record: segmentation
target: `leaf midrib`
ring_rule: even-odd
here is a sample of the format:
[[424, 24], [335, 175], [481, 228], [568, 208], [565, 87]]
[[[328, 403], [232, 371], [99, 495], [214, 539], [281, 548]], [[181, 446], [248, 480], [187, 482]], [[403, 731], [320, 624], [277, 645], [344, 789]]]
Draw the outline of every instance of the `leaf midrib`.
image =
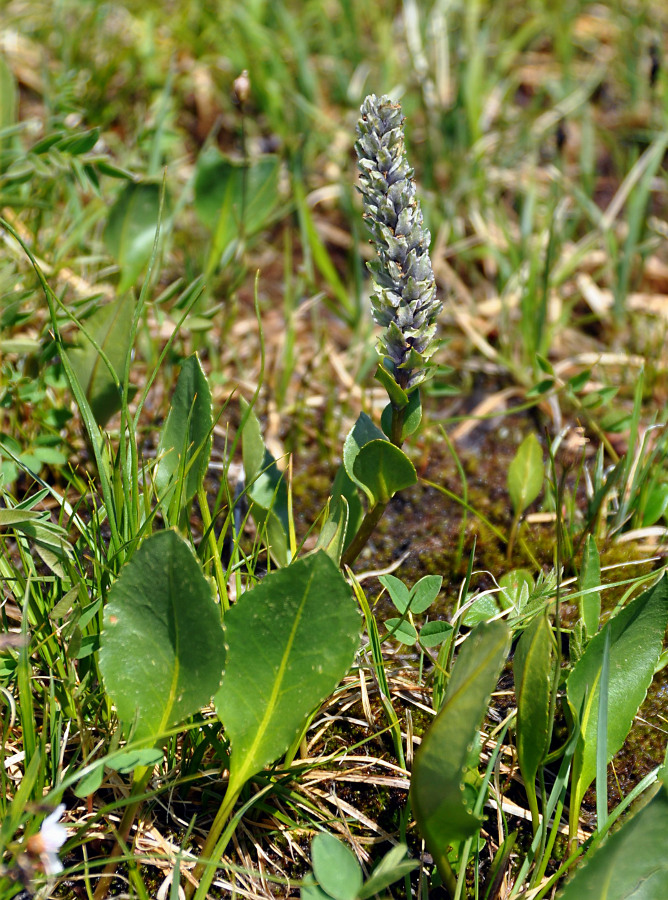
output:
[[[254, 767], [253, 759], [267, 727], [274, 713], [278, 696], [284, 680], [288, 661], [297, 632], [316, 572], [312, 571], [309, 576], [301, 601], [297, 609], [286, 647], [281, 660], [270, 696], [263, 716], [256, 729], [256, 735], [244, 757], [244, 761], [235, 773], [233, 757], [231, 761], [228, 790], [234, 790], [241, 787], [259, 769]], [[234, 747], [231, 751], [234, 755]]]
[[174, 564], [173, 552], [169, 553], [168, 578], [169, 615], [173, 622], [174, 628], [174, 649], [173, 670], [172, 679], [167, 699], [159, 726], [157, 734], [161, 734], [169, 728], [171, 718], [170, 714], [175, 704], [180, 671], [180, 653], [179, 630], [177, 626], [173, 599], [174, 595], [173, 585], [174, 569], [173, 562]]

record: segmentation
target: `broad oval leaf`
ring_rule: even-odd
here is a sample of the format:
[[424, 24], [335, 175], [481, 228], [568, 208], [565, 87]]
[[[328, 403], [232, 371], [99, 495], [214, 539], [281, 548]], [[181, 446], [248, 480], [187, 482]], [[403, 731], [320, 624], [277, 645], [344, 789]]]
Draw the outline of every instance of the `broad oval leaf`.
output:
[[376, 426], [368, 415], [362, 412], [358, 417], [357, 421], [346, 437], [343, 448], [343, 464], [348, 477], [368, 494], [368, 490], [355, 474], [355, 463], [362, 448], [371, 441], [378, 440], [388, 441], [383, 432]]
[[373, 505], [388, 502], [396, 492], [417, 483], [417, 474], [412, 462], [401, 449], [384, 439], [371, 441], [361, 448], [355, 460], [353, 468], [355, 477], [362, 486]]
[[468, 838], [477, 832], [482, 822], [465, 801], [464, 782], [470, 762], [470, 752], [488, 705], [489, 698], [496, 685], [499, 673], [505, 661], [509, 642], [507, 626], [501, 620], [477, 626], [464, 643], [452, 671], [441, 709], [426, 733], [415, 757], [410, 792], [412, 806], [418, 825], [430, 851], [436, 860], [442, 857], [450, 843]]
[[358, 894], [359, 900], [364, 900], [375, 895], [379, 894], [393, 883], [420, 866], [419, 861], [407, 858], [408, 850], [406, 844], [398, 844], [390, 849], [387, 853], [378, 863]]
[[[103, 427], [113, 415], [122, 408], [120, 387], [124, 375], [127, 357], [131, 350], [133, 319], [136, 301], [129, 292], [97, 310], [83, 322], [87, 333], [104, 353], [112, 367], [113, 373], [89, 338], [82, 333], [78, 336], [77, 347], [70, 350], [68, 355], [75, 375], [87, 399], [96, 422]], [[131, 388], [130, 399], [135, 392]]]
[[120, 718], [128, 729], [136, 719], [135, 738], [154, 741], [166, 730], [178, 724], [210, 701], [220, 683], [224, 660], [224, 644], [219, 610], [214, 601], [212, 587], [205, 577], [191, 548], [174, 530], [157, 533], [148, 538], [125, 566], [111, 589], [105, 612], [100, 654], [100, 666], [108, 693], [115, 704]]
[[349, 848], [334, 836], [326, 832], [320, 832], [314, 838], [312, 843], [311, 852], [313, 871], [319, 885], [328, 895], [336, 900], [356, 900], [363, 881], [360, 866], [355, 856]]
[[340, 496], [330, 504], [327, 518], [321, 529], [316, 545], [316, 550], [324, 550], [335, 564], [339, 565], [345, 545], [345, 539], [348, 527], [349, 512], [346, 497]]
[[535, 778], [548, 750], [550, 735], [550, 707], [553, 671], [552, 655], [553, 643], [550, 624], [546, 615], [538, 615], [522, 635], [516, 647], [513, 664], [517, 702], [517, 751], [520, 768], [528, 793], [532, 800], [532, 812], [535, 808]]
[[279, 161], [277, 156], [268, 155], [250, 163], [236, 161], [224, 156], [215, 147], [209, 147], [202, 152], [196, 164], [194, 191], [195, 210], [202, 221], [213, 233], [213, 248], [212, 258], [217, 261], [226, 256], [226, 249], [241, 235], [250, 237], [264, 227], [270, 220], [278, 200]]
[[158, 764], [163, 757], [163, 750], [156, 748], [143, 748], [145, 749], [131, 750], [111, 759], [105, 761], [105, 765], [114, 770], [126, 775], [138, 767], [152, 767]]
[[323, 526], [315, 549], [324, 549], [336, 564], [340, 564], [341, 556], [357, 532], [363, 518], [363, 510], [357, 487], [347, 474], [344, 465], [339, 465], [331, 490], [331, 496], [327, 520]]
[[424, 624], [420, 630], [419, 639], [420, 644], [426, 648], [431, 648], [443, 643], [452, 633], [453, 627], [449, 622], [438, 620], [434, 620]]
[[510, 464], [507, 479], [509, 492], [514, 511], [519, 515], [537, 498], [542, 488], [544, 473], [542, 450], [535, 434], [531, 432], [521, 443], [516, 455]]
[[578, 811], [585, 793], [596, 774], [596, 761], [599, 701], [606, 631], [610, 632], [608, 700], [607, 763], [621, 747], [650, 685], [661, 650], [668, 620], [668, 584], [665, 577], [626, 606], [593, 637], [567, 680], [567, 700], [574, 715], [581, 713], [581, 732], [576, 748], [573, 764], [572, 810]]
[[650, 802], [631, 818], [585, 861], [584, 865], [578, 869], [556, 900], [644, 900], [665, 900], [668, 882], [668, 793], [664, 785]]
[[409, 605], [411, 593], [406, 585], [400, 579], [393, 575], [388, 574], [379, 576], [379, 581], [386, 589], [394, 605], [403, 616]]
[[[419, 389], [416, 389], [408, 395], [407, 403], [404, 408], [404, 419], [402, 429], [402, 440], [404, 440], [418, 429], [422, 419], [422, 411], [421, 398]], [[389, 403], [383, 410], [381, 417], [381, 425], [384, 432], [388, 438], [391, 437], [392, 422], [393, 414], [393, 404]]]
[[393, 617], [385, 620], [385, 626], [388, 632], [384, 637], [384, 640], [391, 637], [403, 644], [411, 646], [417, 641], [418, 635], [414, 626], [407, 620], [402, 620], [398, 617]]
[[224, 626], [227, 655], [222, 685], [215, 698], [216, 709], [231, 743], [230, 791], [239, 790], [246, 781], [285, 752], [303, 725], [309, 713], [331, 693], [352, 664], [359, 642], [361, 620], [347, 583], [338, 568], [322, 550], [310, 556], [269, 574], [258, 586], [244, 594], [226, 614]]
[[133, 286], [150, 259], [160, 218], [160, 206], [161, 186], [155, 183], [129, 183], [122, 189], [110, 212], [104, 234], [104, 238], [107, 249], [119, 265], [121, 273], [118, 289], [119, 293], [123, 293]]
[[208, 467], [210, 458], [213, 422], [212, 400], [208, 382], [196, 353], [183, 362], [168, 414], [161, 433], [157, 456], [156, 486], [164, 508], [168, 508], [177, 485], [180, 492], [179, 509], [183, 509], [194, 496], [202, 483]]
[[601, 593], [597, 589], [601, 584], [601, 578], [600, 559], [594, 537], [590, 533], [587, 537], [583, 554], [583, 559], [579, 579], [579, 589], [582, 593], [580, 600], [580, 611], [587, 637], [591, 638], [598, 632], [601, 609]]
[[424, 612], [430, 607], [437, 597], [441, 589], [443, 580], [442, 576], [430, 575], [425, 575], [414, 586], [411, 591], [410, 600], [410, 611], [418, 615]]
[[476, 597], [471, 605], [466, 611], [462, 619], [462, 624], [468, 627], [473, 627], [483, 622], [487, 622], [494, 618], [499, 612], [499, 607], [494, 595], [488, 592], [484, 592], [480, 596]]
[[288, 494], [285, 479], [273, 456], [265, 446], [259, 422], [253, 410], [242, 397], [241, 408], [243, 413], [242, 436], [242, 454], [247, 487], [246, 492], [251, 501], [250, 512], [259, 530], [264, 529], [264, 538], [275, 561], [282, 567], [288, 565], [288, 537], [289, 529]]

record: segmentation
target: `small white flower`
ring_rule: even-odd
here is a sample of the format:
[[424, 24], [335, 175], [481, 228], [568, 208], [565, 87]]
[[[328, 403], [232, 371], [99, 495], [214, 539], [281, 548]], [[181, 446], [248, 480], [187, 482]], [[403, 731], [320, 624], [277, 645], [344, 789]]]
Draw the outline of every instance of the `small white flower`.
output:
[[65, 804], [60, 804], [53, 812], [44, 819], [38, 833], [27, 839], [27, 849], [29, 854], [34, 857], [38, 857], [46, 875], [56, 875], [63, 871], [63, 866], [59, 858], [58, 854], [67, 838], [67, 830], [59, 821], [65, 810]]

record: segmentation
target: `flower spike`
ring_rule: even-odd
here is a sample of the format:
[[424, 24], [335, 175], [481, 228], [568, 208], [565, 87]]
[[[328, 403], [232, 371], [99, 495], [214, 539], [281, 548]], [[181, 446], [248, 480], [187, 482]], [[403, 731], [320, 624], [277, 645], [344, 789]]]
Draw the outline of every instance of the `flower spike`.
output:
[[424, 226], [420, 202], [416, 199], [412, 168], [408, 164], [404, 148], [403, 117], [400, 106], [385, 96], [368, 95], [363, 102], [357, 128], [358, 139], [355, 145], [360, 173], [360, 190], [363, 196], [364, 217], [377, 250], [377, 259], [367, 264], [376, 286], [371, 302], [374, 321], [385, 329], [378, 342], [378, 351], [384, 359], [383, 365], [402, 389], [409, 393], [428, 377], [429, 360], [435, 350], [436, 319], [443, 306], [436, 295], [435, 281], [429, 253], [430, 233]]

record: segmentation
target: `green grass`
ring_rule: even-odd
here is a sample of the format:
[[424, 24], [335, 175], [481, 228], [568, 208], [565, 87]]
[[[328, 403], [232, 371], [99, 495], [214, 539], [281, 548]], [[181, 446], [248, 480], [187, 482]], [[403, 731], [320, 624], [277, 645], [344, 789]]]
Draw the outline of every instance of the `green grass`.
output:
[[[4, 0], [0, 25], [0, 714], [3, 742], [0, 771], [0, 897], [101, 897], [105, 865], [119, 858], [111, 893], [151, 898], [171, 872], [170, 900], [198, 860], [224, 791], [231, 751], [224, 727], [209, 704], [163, 735], [161, 761], [122, 771], [132, 723], [120, 722], [98, 662], [108, 595], [149, 535], [174, 526], [193, 549], [224, 613], [292, 556], [306, 557], [318, 540], [344, 439], [363, 410], [377, 423], [388, 397], [374, 377], [377, 360], [365, 262], [374, 256], [362, 222], [353, 147], [359, 107], [367, 92], [400, 98], [441, 297], [439, 371], [422, 392], [423, 422], [404, 447], [421, 481], [396, 496], [355, 562], [354, 592], [363, 615], [362, 650], [340, 687], [312, 712], [276, 764], [244, 785], [226, 828], [209, 896], [298, 894], [315, 832], [328, 829], [353, 846], [364, 880], [392, 846], [404, 844], [419, 867], [405, 872], [396, 853], [392, 896], [426, 896], [440, 878], [424, 849], [408, 796], [411, 764], [456, 668], [462, 639], [477, 619], [506, 618], [515, 641], [544, 609], [558, 642], [562, 675], [550, 668], [550, 756], [539, 765], [533, 825], [519, 777], [513, 680], [504, 670], [482, 730], [506, 736], [474, 760], [466, 782], [479, 808], [491, 796], [504, 811], [485, 820], [485, 838], [456, 841], [440, 870], [454, 896], [514, 896], [529, 885], [546, 894], [588, 848], [587, 835], [607, 827], [664, 758], [665, 720], [655, 706], [640, 709], [655, 730], [643, 771], [634, 770], [623, 750], [607, 768], [609, 809], [604, 809], [604, 758], [564, 851], [538, 814], [567, 806], [570, 714], [563, 685], [585, 649], [583, 551], [591, 534], [600, 553], [602, 622], [642, 595], [662, 574], [668, 509], [666, 398], [668, 70], [655, 46], [668, 23], [663, 4], [520, 3], [513, 0], [378, 5], [370, 0], [127, 4]], [[197, 352], [212, 393], [212, 415], [183, 459], [179, 485], [198, 475], [190, 497], [160, 488], [161, 438], [182, 363]], [[410, 588], [425, 575], [443, 575], [445, 585], [433, 607], [418, 614], [400, 610], [404, 635], [440, 619], [453, 623], [452, 638], [438, 647], [404, 642], [377, 573], [392, 570]], [[62, 800], [66, 805], [65, 874], [57, 884], [28, 849], [45, 815]], [[543, 491], [523, 506], [517, 449], [531, 433], [542, 456], [524, 471]], [[232, 83], [247, 69], [251, 95], [240, 105]], [[238, 466], [255, 454], [254, 478], [238, 479]], [[255, 427], [239, 398], [254, 403]]]

